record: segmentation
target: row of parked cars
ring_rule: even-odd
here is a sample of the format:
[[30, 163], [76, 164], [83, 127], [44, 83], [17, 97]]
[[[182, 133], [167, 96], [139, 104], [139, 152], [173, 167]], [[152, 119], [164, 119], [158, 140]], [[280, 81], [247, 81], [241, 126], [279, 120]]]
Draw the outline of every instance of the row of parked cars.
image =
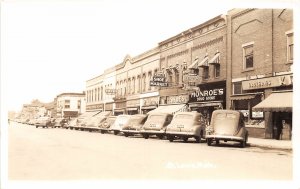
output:
[[172, 142], [175, 140], [181, 140], [186, 142], [190, 139], [192, 139], [199, 143], [205, 141], [209, 146], [213, 143], [219, 145], [220, 141], [235, 141], [239, 142], [241, 147], [245, 147], [248, 139], [248, 132], [245, 127], [243, 119], [243, 114], [240, 112], [232, 110], [215, 110], [212, 115], [210, 125], [206, 125], [206, 122], [202, 114], [195, 111], [189, 112], [179, 112], [174, 115], [170, 113], [160, 112], [155, 112], [147, 114], [123, 115], [114, 116], [110, 115], [110, 112], [102, 112], [99, 114], [92, 116], [79, 116], [78, 118], [69, 120], [61, 119], [56, 119], [54, 124], [48, 119], [37, 121], [36, 127], [60, 127], [70, 129], [102, 132], [102, 134], [107, 133], [112, 133], [117, 136], [121, 134], [127, 137], [136, 135], [140, 135], [147, 140], [150, 137], [156, 137], [160, 139], [166, 139]]

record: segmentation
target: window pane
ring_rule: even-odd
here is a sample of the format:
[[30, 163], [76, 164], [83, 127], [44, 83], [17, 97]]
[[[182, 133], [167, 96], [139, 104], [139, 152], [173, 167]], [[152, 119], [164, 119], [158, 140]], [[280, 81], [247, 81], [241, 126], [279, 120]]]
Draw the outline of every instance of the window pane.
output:
[[215, 77], [219, 77], [220, 75], [220, 66], [221, 65], [217, 64], [215, 66]]
[[246, 59], [246, 70], [248, 68], [252, 68], [253, 66], [253, 56], [247, 56], [245, 57]]

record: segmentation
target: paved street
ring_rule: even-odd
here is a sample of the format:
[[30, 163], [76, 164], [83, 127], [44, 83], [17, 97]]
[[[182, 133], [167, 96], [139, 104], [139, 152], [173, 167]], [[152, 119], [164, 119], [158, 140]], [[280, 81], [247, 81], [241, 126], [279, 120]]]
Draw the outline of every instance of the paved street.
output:
[[292, 180], [292, 163], [293, 155], [291, 151], [263, 149], [255, 147], [249, 147], [242, 149], [236, 146], [222, 145], [222, 147], [208, 146], [204, 143], [199, 144], [192, 141], [186, 143], [174, 141], [173, 144], [166, 140], [161, 140], [154, 138], [146, 140], [139, 137], [133, 137], [115, 136], [111, 134], [103, 134], [91, 132], [60, 129], [46, 129], [15, 123], [11, 123], [8, 129], [8, 137], [9, 141], [8, 154], [8, 178], [11, 180], [23, 179], [38, 180], [48, 180], [107, 179], [225, 179]]

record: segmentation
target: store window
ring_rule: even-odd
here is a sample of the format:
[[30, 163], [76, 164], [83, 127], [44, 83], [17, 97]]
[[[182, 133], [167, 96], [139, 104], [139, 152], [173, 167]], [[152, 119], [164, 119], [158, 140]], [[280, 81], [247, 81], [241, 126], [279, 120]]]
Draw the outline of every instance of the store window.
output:
[[289, 63], [293, 62], [293, 52], [294, 46], [293, 33], [287, 33], [287, 62]]
[[252, 69], [254, 65], [253, 52], [253, 43], [249, 43], [251, 44], [247, 44], [243, 46], [243, 55], [244, 59], [243, 60], [244, 68], [245, 70], [250, 69]]

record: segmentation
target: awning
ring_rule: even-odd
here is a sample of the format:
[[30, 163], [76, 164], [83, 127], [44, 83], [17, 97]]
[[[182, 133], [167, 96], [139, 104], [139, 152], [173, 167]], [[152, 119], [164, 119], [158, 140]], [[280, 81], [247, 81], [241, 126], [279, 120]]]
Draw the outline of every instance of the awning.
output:
[[191, 108], [206, 107], [213, 107], [217, 106], [219, 107], [223, 107], [222, 103], [220, 102], [207, 102], [205, 103], [189, 103], [189, 107]]
[[128, 106], [127, 111], [137, 111], [139, 109], [136, 107], [129, 107]]
[[293, 92], [291, 91], [277, 91], [279, 92], [274, 92], [270, 95], [264, 100], [252, 108], [253, 111], [275, 112], [292, 112], [293, 102]]
[[256, 94], [243, 94], [239, 95], [234, 95], [230, 97], [232, 101], [233, 100], [249, 100], [255, 98]]
[[148, 112], [148, 114], [153, 113], [158, 113], [156, 112], [165, 113], [169, 113], [174, 114], [178, 112], [183, 112], [187, 110], [187, 105], [185, 104], [179, 104], [177, 105], [162, 105], [157, 108], [153, 110]]
[[154, 105], [152, 106], [142, 106], [141, 109], [144, 110], [154, 109], [158, 107]]
[[91, 117], [101, 112], [102, 111], [88, 111], [84, 113], [79, 116], [80, 118], [87, 117]]
[[188, 69], [198, 69], [198, 66], [197, 68], [198, 64], [198, 60], [200, 59], [196, 58], [193, 63], [189, 66], [188, 65]]
[[198, 64], [198, 67], [207, 67], [208, 65], [208, 56], [204, 56], [206, 57]]
[[216, 53], [214, 57], [207, 63], [212, 64], [219, 64], [220, 62], [219, 63], [220, 59], [220, 53]]
[[105, 117], [111, 114], [111, 111], [104, 111], [102, 112], [97, 114], [92, 117]]

